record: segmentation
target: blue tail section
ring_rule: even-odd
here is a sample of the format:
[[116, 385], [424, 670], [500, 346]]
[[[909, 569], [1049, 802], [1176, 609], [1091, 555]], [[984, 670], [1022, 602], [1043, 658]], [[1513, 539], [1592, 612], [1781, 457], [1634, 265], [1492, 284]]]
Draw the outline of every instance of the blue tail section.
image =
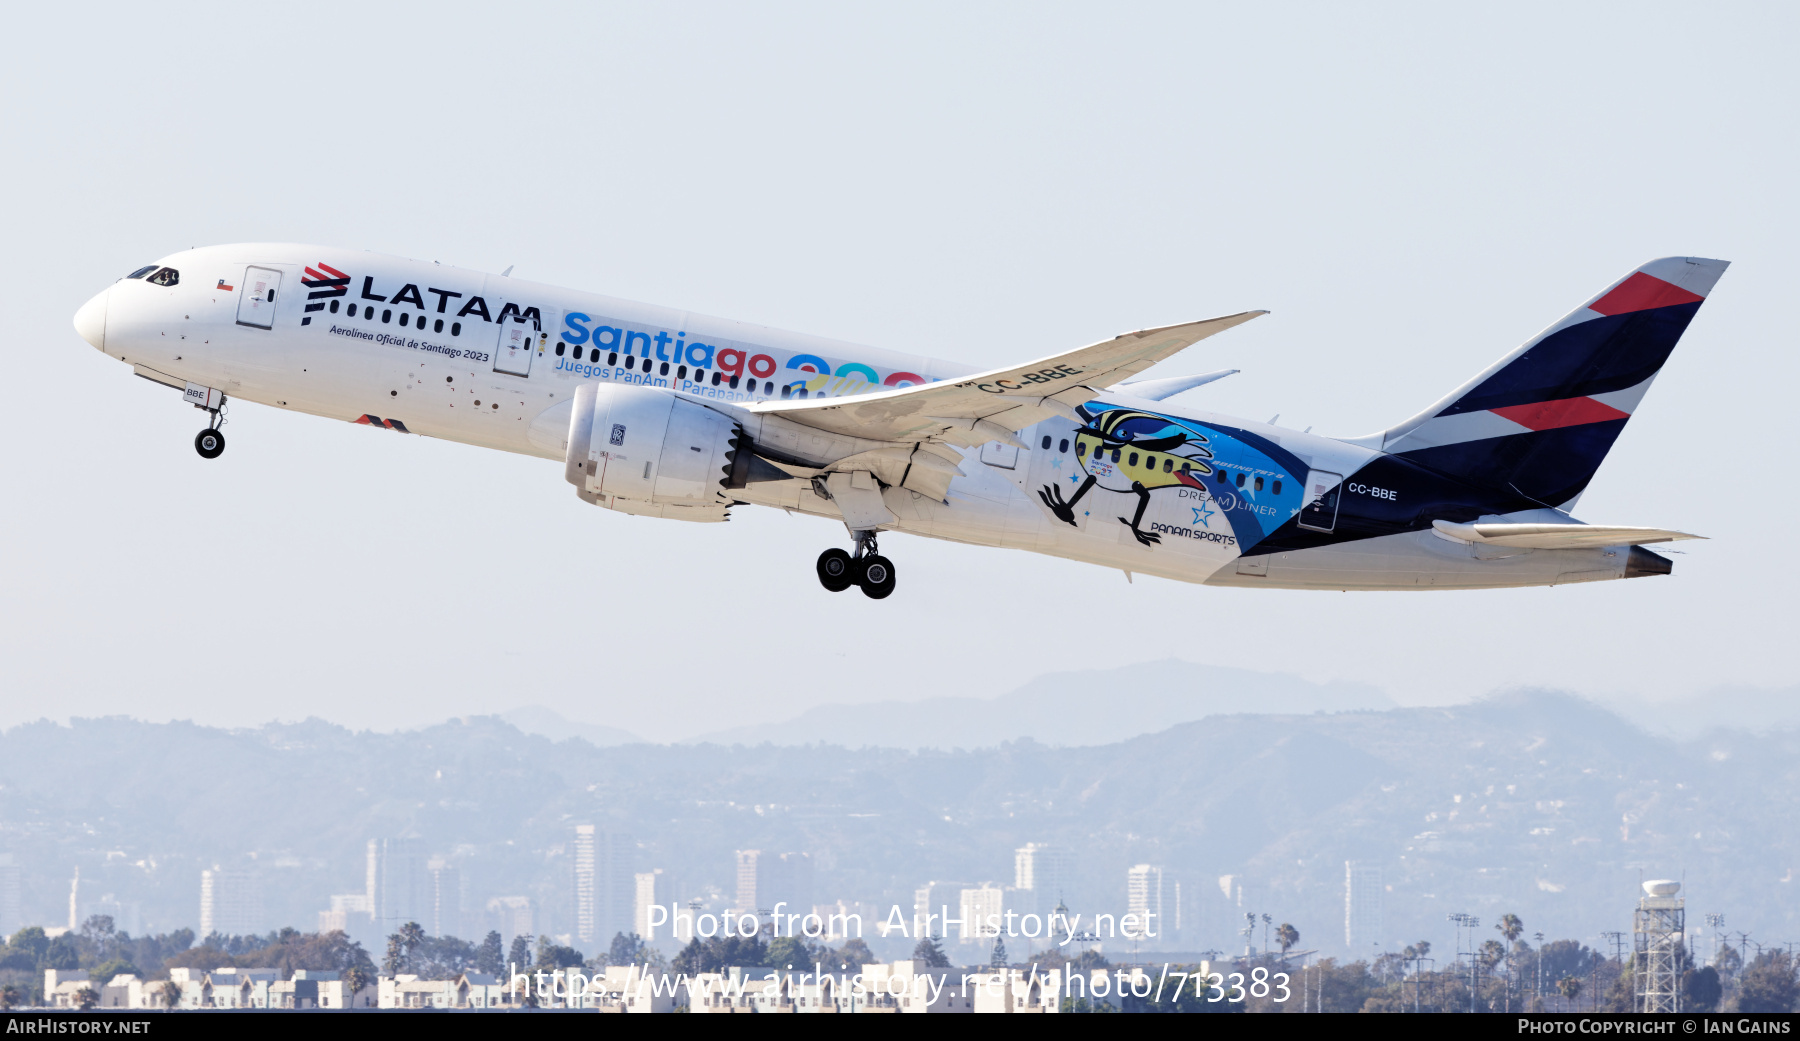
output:
[[1658, 259], [1642, 266], [1418, 416], [1380, 435], [1381, 449], [1435, 471], [1481, 485], [1510, 490], [1541, 506], [1566, 507], [1583, 492], [1708, 294], [1728, 266], [1725, 261], [1680, 257]]

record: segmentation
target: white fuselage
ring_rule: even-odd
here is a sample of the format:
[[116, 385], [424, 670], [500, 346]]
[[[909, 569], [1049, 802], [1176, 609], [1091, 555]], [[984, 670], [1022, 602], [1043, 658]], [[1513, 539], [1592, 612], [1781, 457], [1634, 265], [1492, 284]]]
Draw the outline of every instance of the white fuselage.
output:
[[[582, 383], [619, 382], [664, 387], [702, 402], [754, 402], [793, 395], [842, 396], [967, 374], [970, 367], [403, 258], [301, 245], [244, 244], [193, 249], [160, 261], [180, 274], [174, 286], [141, 278], [120, 280], [82, 310], [82, 335], [145, 377], [179, 388], [209, 388], [235, 399], [550, 459], [563, 459], [571, 398]], [[1380, 452], [1337, 440], [1107, 393], [1101, 401], [1218, 429], [1210, 445], [1220, 482], [1156, 490], [1136, 527], [1161, 539], [1145, 546], [1128, 525], [1140, 501], [1130, 481], [1070, 449], [1077, 424], [1057, 419], [1020, 432], [1025, 450], [994, 443], [964, 451], [963, 472], [942, 502], [898, 487], [882, 491], [897, 530], [968, 543], [1028, 550], [1190, 582], [1342, 589], [1514, 586], [1619, 577], [1624, 555], [1613, 550], [1541, 551], [1478, 558], [1470, 547], [1415, 531], [1245, 559], [1232, 520], [1254, 516], [1265, 531], [1297, 512], [1308, 472], [1286, 472], [1246, 446], [1271, 442], [1315, 472], [1352, 476]], [[839, 518], [839, 509], [805, 480], [762, 483], [731, 493], [740, 500]], [[1039, 491], [1053, 486], [1072, 494], [1095, 466], [1102, 468], [1069, 524], [1046, 511]], [[1358, 495], [1392, 494], [1346, 482], [1345, 511]]]

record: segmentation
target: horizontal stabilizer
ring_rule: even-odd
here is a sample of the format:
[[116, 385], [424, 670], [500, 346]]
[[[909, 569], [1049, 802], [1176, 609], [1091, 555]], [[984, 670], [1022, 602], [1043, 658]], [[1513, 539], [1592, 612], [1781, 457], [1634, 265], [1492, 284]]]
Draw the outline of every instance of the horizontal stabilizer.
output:
[[1161, 401], [1178, 394], [1242, 371], [1230, 368], [1203, 374], [1122, 383], [1108, 389], [1143, 399]]
[[1704, 537], [1672, 530], [1647, 527], [1535, 523], [1456, 523], [1437, 519], [1432, 526], [1442, 535], [1461, 542], [1526, 549], [1577, 549], [1624, 545], [1638, 545], [1700, 538]]

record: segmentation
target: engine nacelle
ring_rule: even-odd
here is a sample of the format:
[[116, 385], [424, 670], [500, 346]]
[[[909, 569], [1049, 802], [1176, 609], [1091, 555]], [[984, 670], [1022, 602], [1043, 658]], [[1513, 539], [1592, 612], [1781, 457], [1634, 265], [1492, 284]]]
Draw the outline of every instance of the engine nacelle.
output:
[[576, 389], [565, 456], [565, 476], [584, 500], [626, 513], [702, 521], [724, 521], [730, 500], [722, 491], [732, 485], [734, 463], [740, 470], [750, 462], [750, 452], [737, 450], [742, 434], [728, 417], [660, 388], [631, 385], [589, 383]]

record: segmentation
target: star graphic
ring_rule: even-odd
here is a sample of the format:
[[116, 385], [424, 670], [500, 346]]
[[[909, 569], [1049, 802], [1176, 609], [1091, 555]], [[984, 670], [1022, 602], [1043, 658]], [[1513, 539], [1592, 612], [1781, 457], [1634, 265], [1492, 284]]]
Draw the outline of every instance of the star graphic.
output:
[[1071, 483], [1079, 483], [1080, 478], [1078, 474], [1072, 474], [1068, 477]]
[[1209, 522], [1209, 518], [1217, 513], [1203, 503], [1200, 507], [1192, 507], [1194, 515], [1194, 523], [1198, 524], [1204, 527], [1210, 528]]

